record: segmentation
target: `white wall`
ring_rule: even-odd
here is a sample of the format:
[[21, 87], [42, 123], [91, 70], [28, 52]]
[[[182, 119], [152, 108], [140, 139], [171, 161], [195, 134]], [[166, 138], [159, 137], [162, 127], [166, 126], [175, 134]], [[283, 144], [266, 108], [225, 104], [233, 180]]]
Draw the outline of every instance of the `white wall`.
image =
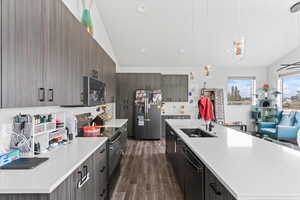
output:
[[[220, 68], [214, 67], [212, 68], [211, 77], [204, 79], [203, 74], [203, 68], [187, 67], [125, 67], [121, 66], [118, 70], [119, 73], [151, 73], [176, 74], [190, 74], [190, 72], [196, 72], [196, 77], [194, 81], [189, 80], [189, 91], [194, 87], [196, 91], [195, 96], [199, 97], [200, 93], [200, 90], [203, 86], [204, 81], [208, 82], [206, 86], [208, 88], [223, 88], [225, 97], [225, 118], [226, 122], [238, 121], [242, 121], [252, 127], [250, 116], [251, 105], [243, 105], [239, 106], [227, 105], [227, 101], [226, 94], [227, 88], [226, 84], [229, 76], [256, 76], [257, 86], [258, 87], [267, 82], [267, 68], [242, 68], [244, 67], [236, 68]], [[178, 103], [176, 109], [178, 113], [180, 105], [188, 105], [184, 112], [191, 114], [194, 118], [198, 114], [197, 110], [197, 106], [194, 98], [194, 103], [192, 104]], [[169, 104], [167, 111], [171, 112], [169, 108], [170, 106]], [[175, 104], [171, 104], [172, 107]]]
[[[112, 58], [116, 63], [118, 63], [112, 46], [111, 41], [104, 25], [101, 14], [97, 8], [96, 5], [95, 0], [91, 9], [91, 14], [93, 23], [94, 31], [94, 37], [95, 39], [104, 49]], [[66, 6], [70, 9], [74, 16], [76, 16], [79, 21], [81, 21], [82, 11], [83, 7], [82, 4], [82, 0], [63, 0]], [[91, 0], [87, 0], [88, 3]]]
[[[67, 112], [72, 114], [75, 115], [83, 113], [91, 113], [95, 117], [98, 113], [99, 114], [96, 110], [97, 106], [95, 107], [86, 107], [68, 108], [64, 108], [57, 106], [49, 106], [47, 107], [36, 107], [16, 108], [0, 109], [0, 131], [1, 129], [6, 127], [11, 128], [12, 124], [12, 120], [14, 116], [20, 113], [24, 114], [28, 114], [32, 115], [37, 114], [46, 114], [58, 112]], [[107, 111], [111, 114], [112, 114], [113, 118], [115, 118], [115, 103], [110, 103], [108, 104], [107, 105], [109, 110]]]

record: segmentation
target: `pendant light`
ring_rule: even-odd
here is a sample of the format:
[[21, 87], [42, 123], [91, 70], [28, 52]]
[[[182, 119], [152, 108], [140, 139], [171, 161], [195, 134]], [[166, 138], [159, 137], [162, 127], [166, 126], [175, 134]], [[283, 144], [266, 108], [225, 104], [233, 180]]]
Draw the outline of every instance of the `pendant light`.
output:
[[91, 14], [91, 8], [93, 4], [94, 0], [90, 0], [89, 5], [90, 6], [85, 5], [87, 4], [86, 0], [82, 0], [82, 3], [83, 9], [81, 21], [82, 23], [86, 28], [87, 32], [91, 34], [92, 36], [94, 32], [93, 26]]
[[242, 36], [241, 35], [242, 30], [241, 27], [241, 0], [236, 0], [237, 2], [237, 30], [238, 34], [237, 34], [239, 38], [233, 41], [233, 55], [238, 58], [243, 58], [245, 49], [245, 38]]

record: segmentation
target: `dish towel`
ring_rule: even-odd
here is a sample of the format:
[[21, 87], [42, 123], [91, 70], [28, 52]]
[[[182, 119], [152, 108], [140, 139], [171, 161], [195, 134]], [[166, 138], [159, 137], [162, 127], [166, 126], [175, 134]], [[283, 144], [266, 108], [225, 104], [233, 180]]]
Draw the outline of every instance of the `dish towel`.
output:
[[214, 120], [215, 120], [214, 107], [214, 106], [210, 98], [208, 97], [201, 97], [198, 102], [199, 112], [199, 117], [205, 120], [206, 121], [211, 120], [209, 121]]

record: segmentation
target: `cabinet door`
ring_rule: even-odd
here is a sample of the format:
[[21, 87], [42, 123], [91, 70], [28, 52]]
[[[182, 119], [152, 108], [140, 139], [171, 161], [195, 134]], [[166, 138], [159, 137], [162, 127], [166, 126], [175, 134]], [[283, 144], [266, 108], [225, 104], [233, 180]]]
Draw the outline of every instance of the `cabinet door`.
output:
[[188, 75], [163, 75], [162, 78], [162, 87], [163, 97], [163, 101], [174, 102], [183, 102], [188, 101]]
[[150, 79], [149, 81], [150, 85], [150, 89], [153, 90], [161, 90], [161, 81], [162, 79], [161, 74], [150, 74]]
[[205, 199], [208, 200], [236, 200], [231, 194], [219, 181], [209, 169], [206, 169], [205, 174]]
[[94, 195], [94, 199], [103, 199], [106, 197], [107, 191], [107, 185], [108, 181], [107, 172], [107, 153], [106, 144], [105, 144], [96, 151], [93, 156], [94, 162], [94, 177], [95, 179], [94, 184], [94, 188], [95, 192]]
[[[76, 170], [75, 171], [73, 175], [73, 179], [75, 187], [74, 198], [72, 199], [77, 200], [94, 200], [95, 190], [94, 184], [95, 184], [93, 165], [93, 156], [92, 156], [88, 159]], [[88, 179], [80, 184], [79, 183], [82, 175], [83, 177], [87, 174], [85, 173], [89, 173], [89, 179]]]
[[104, 79], [104, 68], [103, 63], [104, 51], [100, 45], [95, 41], [96, 43], [96, 62], [98, 74], [98, 80], [103, 81], [101, 82], [105, 82]]
[[171, 100], [171, 96], [172, 92], [171, 91], [172, 87], [170, 87], [171, 76], [165, 75], [163, 75], [162, 78], [162, 93], [163, 101], [170, 102]]
[[114, 101], [115, 95], [115, 76], [116, 66], [114, 62], [109, 55], [104, 52], [103, 57], [103, 80], [106, 84], [106, 102], [108, 102], [110, 103]]
[[45, 89], [43, 85], [43, 80], [42, 55], [43, 51], [42, 44], [42, 0], [3, 0], [2, 3], [2, 76], [3, 78], [2, 83], [3, 107], [7, 108], [10, 107], [38, 106], [44, 103], [39, 101], [39, 88], [41, 88], [41, 100], [43, 100]]
[[64, 77], [63, 72], [62, 51], [62, 41], [63, 41], [61, 36], [62, 32], [62, 4], [57, 0], [44, 0], [42, 4], [42, 9], [43, 21], [42, 25], [43, 27], [42, 31], [43, 35], [43, 62], [45, 82], [46, 94], [46, 105], [59, 105], [60, 101], [58, 100], [62, 99], [63, 94], [62, 90], [63, 86], [62, 87]]
[[65, 5], [62, 5], [62, 64], [61, 73], [56, 75], [63, 77], [57, 83], [57, 90], [59, 90], [58, 101], [62, 104], [72, 104], [76, 103], [80, 101], [80, 92], [78, 88], [79, 84], [78, 83], [78, 79], [80, 79], [81, 67], [80, 59], [80, 55], [81, 51], [80, 50], [81, 46], [80, 39], [80, 26], [77, 20]]
[[[74, 179], [75, 177], [77, 180], [77, 170], [76, 172], [76, 176], [74, 175], [75, 173], [74, 171], [72, 175], [71, 175], [62, 183], [49, 195], [51, 197], [46, 199], [53, 200], [75, 200], [75, 194], [76, 185]], [[76, 200], [79, 200], [78, 197]]]
[[97, 47], [96, 42], [89, 33], [85, 30], [83, 26], [82, 25], [83, 31], [81, 37], [82, 37], [82, 41], [81, 46], [82, 44], [82, 48], [81, 52], [83, 61], [82, 66], [83, 76], [92, 76], [93, 74], [93, 70], [97, 70], [98, 72], [97, 59]]
[[88, 75], [91, 76], [95, 76], [96, 74], [94, 73], [98, 73], [97, 74], [97, 79], [101, 80], [102, 76], [101, 73], [103, 72], [98, 70], [101, 68], [99, 67], [100, 63], [99, 63], [97, 58], [98, 54], [97, 55], [98, 49], [98, 45], [97, 43], [91, 35], [87, 35], [89, 36], [88, 39], [89, 57], [88, 64], [89, 68]]
[[103, 66], [103, 81], [104, 81], [106, 85], [106, 89], [105, 100], [106, 102], [110, 102], [111, 92], [111, 71], [110, 66], [111, 68], [109, 61], [109, 56], [104, 52], [103, 51], [103, 56], [102, 60]]
[[188, 75], [181, 75], [177, 78], [179, 79], [178, 82], [178, 88], [180, 88], [180, 92], [176, 93], [180, 96], [178, 96], [178, 101], [180, 102], [184, 102], [188, 101]]

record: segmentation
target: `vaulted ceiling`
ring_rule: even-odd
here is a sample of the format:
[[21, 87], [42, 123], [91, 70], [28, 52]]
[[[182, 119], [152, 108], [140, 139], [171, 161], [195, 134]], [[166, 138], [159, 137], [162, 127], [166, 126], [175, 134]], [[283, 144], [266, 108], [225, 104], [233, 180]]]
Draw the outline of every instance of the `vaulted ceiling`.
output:
[[[289, 12], [289, 8], [298, 1], [294, 0], [95, 0], [98, 6], [111, 41], [120, 66], [160, 66], [164, 67], [181, 66], [201, 66], [205, 64], [210, 64], [221, 67], [262, 67], [267, 66], [294, 49], [300, 44], [300, 12], [293, 14]], [[233, 56], [233, 41], [245, 38], [245, 53], [242, 59]]]

